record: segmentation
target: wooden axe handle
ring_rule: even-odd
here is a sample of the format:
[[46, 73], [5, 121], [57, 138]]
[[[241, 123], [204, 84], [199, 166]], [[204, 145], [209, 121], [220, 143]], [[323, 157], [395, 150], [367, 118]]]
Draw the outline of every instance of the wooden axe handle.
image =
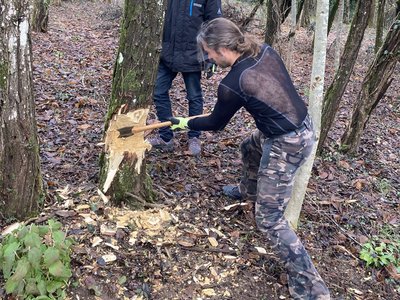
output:
[[[165, 121], [165, 122], [150, 124], [150, 125], [134, 127], [132, 129], [132, 133], [136, 133], [141, 132], [148, 130], [151, 130], [169, 126], [173, 125], [171, 121]], [[192, 116], [187, 119], [191, 119], [199, 117], [205, 117], [211, 115], [209, 114], [202, 114], [200, 115]]]

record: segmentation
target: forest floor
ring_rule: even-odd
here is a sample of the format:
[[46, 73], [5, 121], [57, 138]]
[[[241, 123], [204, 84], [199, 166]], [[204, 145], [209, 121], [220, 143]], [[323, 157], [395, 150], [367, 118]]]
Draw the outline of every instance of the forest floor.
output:
[[[139, 211], [112, 207], [98, 195], [98, 160], [103, 148], [102, 144], [104, 120], [110, 95], [113, 69], [118, 44], [120, 12], [113, 7], [102, 3], [86, 1], [70, 1], [51, 7], [48, 33], [33, 33], [34, 78], [43, 176], [49, 196], [36, 224], [54, 218], [62, 222], [69, 236], [76, 240], [72, 255], [73, 276], [68, 291], [68, 299], [267, 299], [290, 299], [284, 269], [267, 245], [265, 237], [256, 230], [251, 204], [228, 206], [232, 204], [221, 192], [222, 185], [238, 183], [241, 167], [239, 144], [255, 128], [250, 116], [243, 110], [239, 111], [223, 132], [202, 134], [203, 152], [200, 158], [188, 156], [186, 134], [176, 134], [177, 149], [173, 154], [152, 150], [148, 155], [148, 167], [157, 195], [158, 204], [147, 210]], [[368, 31], [324, 153], [316, 159], [302, 212], [298, 233], [331, 291], [333, 299], [400, 299], [399, 274], [391, 268], [381, 269], [367, 267], [359, 257], [362, 244], [374, 238], [387, 243], [399, 242], [400, 155], [400, 104], [399, 97], [400, 83], [397, 77], [372, 115], [363, 136], [358, 156], [349, 157], [338, 152], [338, 144], [372, 55], [374, 33]], [[311, 33], [301, 28], [296, 36], [292, 67], [293, 81], [306, 100], [312, 64]], [[217, 84], [228, 71], [220, 70], [213, 78], [203, 80], [205, 111], [210, 111], [215, 103]], [[179, 76], [171, 89], [175, 115], [187, 115], [187, 108], [183, 82]], [[333, 78], [333, 46], [327, 56], [327, 86]], [[5, 298], [4, 291], [0, 285], [0, 298]]]

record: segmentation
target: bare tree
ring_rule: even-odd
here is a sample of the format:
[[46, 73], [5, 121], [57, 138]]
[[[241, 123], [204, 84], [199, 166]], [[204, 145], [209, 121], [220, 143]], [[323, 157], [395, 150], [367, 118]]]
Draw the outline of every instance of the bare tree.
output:
[[383, 41], [384, 18], [384, 16], [386, 0], [380, 0], [382, 1], [378, 1], [377, 18], [376, 26], [376, 30], [375, 49], [374, 47], [375, 54], [377, 53], [379, 49], [382, 45]]
[[325, 96], [323, 105], [322, 116], [321, 133], [318, 147], [318, 151], [320, 152], [335, 118], [341, 99], [347, 85], [357, 57], [364, 35], [365, 30], [368, 24], [369, 14], [371, 11], [372, 0], [359, 0], [357, 10], [352, 22], [350, 30], [344, 49], [343, 54], [340, 60], [339, 68], [335, 75], [335, 77], [328, 89]]
[[344, 0], [339, 0], [339, 4], [336, 23], [337, 23], [336, 35], [335, 44], [335, 62], [334, 67], [335, 65], [335, 71], [337, 71], [339, 67], [340, 59], [342, 51], [342, 38], [341, 38], [343, 26], [343, 22], [344, 4]]
[[[327, 39], [327, 32], [329, 12], [329, 0], [320, 0], [317, 2], [316, 21], [316, 41], [314, 47], [314, 51], [312, 71], [310, 91], [309, 104], [310, 115], [314, 122], [314, 126], [317, 138], [319, 136], [323, 94], [326, 55]], [[291, 199], [285, 212], [285, 215], [289, 223], [293, 228], [297, 228], [298, 221], [306, 190], [311, 173], [312, 167], [316, 153], [317, 145], [315, 144], [311, 155], [304, 164], [298, 171], [294, 185]]]
[[32, 30], [36, 32], [47, 32], [48, 26], [49, 10], [50, 0], [34, 0], [33, 3], [32, 25]]
[[36, 212], [38, 208], [38, 202], [44, 198], [44, 194], [40, 172], [39, 151], [34, 105], [32, 74], [32, 61], [30, 29], [31, 4], [29, 0], [8, 0], [2, 2], [0, 12], [0, 22], [1, 26], [0, 35], [0, 138], [0, 212], [2, 217], [12, 217], [23, 218]]
[[138, 133], [128, 138], [119, 138], [117, 129], [123, 127], [131, 125], [145, 125], [149, 107], [152, 102], [152, 94], [158, 63], [163, 21], [163, 13], [164, 5], [163, 1], [151, 0], [136, 1], [132, 0], [125, 0], [124, 13], [120, 33], [119, 47], [114, 70], [111, 98], [106, 119], [106, 148], [101, 160], [100, 190], [109, 196], [117, 205], [123, 201], [132, 205], [151, 200], [153, 195], [151, 181], [146, 171], [145, 153], [149, 146], [144, 140], [143, 133]]
[[398, 14], [396, 20], [391, 27], [387, 35], [384, 43], [378, 52], [363, 81], [362, 88], [350, 119], [350, 121], [342, 138], [342, 149], [346, 152], [354, 153], [357, 152], [362, 133], [367, 123], [372, 112], [384, 95], [387, 89], [390, 85], [393, 79], [393, 75], [396, 65], [399, 61], [400, 55], [400, 14]]
[[267, 19], [266, 23], [265, 42], [270, 45], [273, 45], [274, 42], [277, 34], [279, 32], [279, 28], [282, 21], [281, 20], [281, 14], [280, 10], [279, 1], [277, 0], [267, 0]]

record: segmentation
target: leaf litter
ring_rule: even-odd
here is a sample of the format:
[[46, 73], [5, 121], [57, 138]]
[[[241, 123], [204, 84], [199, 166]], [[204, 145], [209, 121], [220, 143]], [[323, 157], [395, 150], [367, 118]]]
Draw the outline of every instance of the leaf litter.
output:
[[[239, 144], [255, 126], [244, 110], [239, 111], [225, 130], [219, 133], [202, 133], [203, 151], [201, 158], [187, 156], [187, 137], [183, 132], [176, 135], [179, 146], [175, 153], [169, 154], [158, 151], [148, 153], [149, 169], [161, 206], [141, 211], [133, 211], [125, 207], [111, 207], [108, 198], [98, 190], [98, 158], [102, 150], [104, 118], [111, 89], [112, 73], [118, 42], [120, 13], [115, 7], [99, 2], [74, 1], [51, 7], [48, 34], [33, 33], [34, 73], [37, 118], [41, 149], [42, 172], [49, 195], [45, 209], [33, 222], [40, 223], [54, 217], [63, 223], [68, 236], [75, 239], [72, 256], [73, 279], [68, 291], [69, 299], [290, 299], [283, 267], [267, 244], [264, 236], [256, 230], [252, 203], [234, 204], [220, 194], [222, 185], [238, 183], [241, 167]], [[302, 213], [299, 234], [335, 299], [395, 299], [398, 295], [398, 273], [391, 267], [379, 271], [366, 268], [357, 256], [361, 245], [389, 223], [398, 231], [399, 217], [399, 159], [400, 111], [398, 103], [399, 82], [395, 80], [373, 116], [364, 135], [359, 156], [352, 158], [340, 155], [336, 145], [348, 116], [366, 66], [359, 62], [343, 100], [344, 104], [330, 135], [326, 151], [315, 163]], [[297, 50], [293, 57], [294, 81], [305, 97], [311, 69], [310, 37], [300, 31], [296, 36]], [[210, 80], [203, 79], [205, 111], [210, 112], [216, 100], [216, 87], [227, 71], [220, 70]], [[175, 115], [187, 115], [187, 106], [182, 78], [178, 77], [171, 91]], [[371, 59], [367, 50], [373, 36], [368, 35], [360, 54], [360, 61]], [[332, 80], [332, 62], [328, 58], [327, 81]], [[16, 225], [4, 223], [2, 235]], [[379, 122], [383, 115], [386, 122]]]

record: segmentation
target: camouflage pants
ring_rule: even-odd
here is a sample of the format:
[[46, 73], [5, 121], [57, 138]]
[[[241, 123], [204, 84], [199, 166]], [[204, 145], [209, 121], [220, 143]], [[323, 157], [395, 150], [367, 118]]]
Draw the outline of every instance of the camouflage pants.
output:
[[243, 171], [240, 189], [244, 198], [256, 201], [255, 210], [256, 222], [259, 230], [267, 235], [270, 244], [283, 262], [288, 274], [288, 281], [290, 294], [295, 299], [330, 299], [329, 292], [324, 282], [315, 268], [307, 252], [301, 242], [284, 217], [284, 211], [290, 199], [296, 170], [301, 166], [305, 159], [310, 155], [315, 138], [309, 122], [307, 128], [300, 132], [294, 132], [274, 138], [265, 138], [263, 134], [257, 130], [250, 137], [243, 141], [241, 148], [243, 164]]

